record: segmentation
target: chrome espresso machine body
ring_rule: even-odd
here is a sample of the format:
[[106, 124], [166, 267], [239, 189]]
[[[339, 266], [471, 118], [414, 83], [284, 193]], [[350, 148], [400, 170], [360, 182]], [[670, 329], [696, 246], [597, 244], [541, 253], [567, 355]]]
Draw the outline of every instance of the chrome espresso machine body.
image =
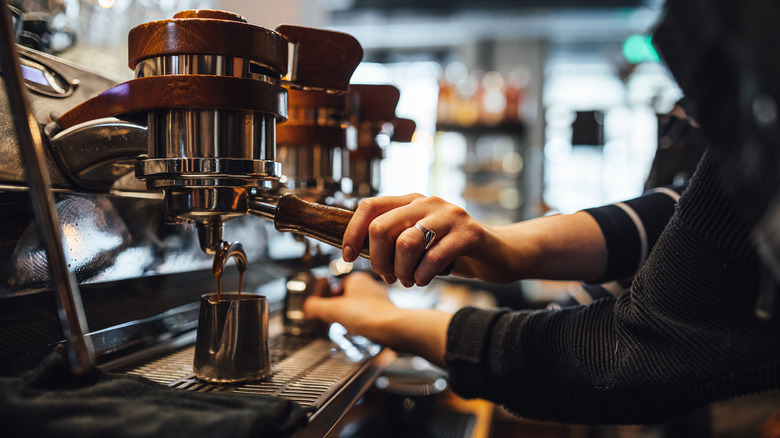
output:
[[[352, 72], [363, 55], [358, 42], [346, 34], [289, 26], [272, 31], [247, 24], [240, 17], [219, 11], [184, 11], [172, 19], [139, 26], [130, 33], [130, 61], [137, 78], [119, 85], [62, 59], [19, 46], [20, 67], [35, 122], [43, 133], [46, 168], [50, 177], [69, 269], [75, 278], [86, 318], [85, 337], [100, 367], [145, 376], [165, 385], [197, 391], [229, 391], [287, 397], [310, 409], [310, 432], [316, 436], [327, 431], [379, 373], [380, 350], [377, 346], [334, 329], [326, 339], [290, 335], [279, 318], [272, 319], [270, 331], [272, 375], [253, 384], [221, 387], [196, 380], [192, 372], [192, 350], [200, 295], [216, 289], [211, 265], [225, 238], [243, 240], [249, 267], [244, 278], [244, 290], [267, 295], [273, 312], [282, 309], [286, 280], [301, 267], [268, 258], [268, 223], [247, 214], [273, 219], [278, 230], [292, 230], [336, 245], [352, 212], [284, 197], [270, 186], [284, 171], [275, 156], [276, 125], [287, 118], [287, 87], [330, 96], [345, 92]], [[0, 292], [0, 375], [15, 374], [37, 365], [64, 337], [45, 250], [35, 228], [31, 194], [9, 110], [0, 111], [0, 178], [2, 274]], [[227, 269], [223, 278], [229, 289], [236, 284], [238, 275]], [[0, 83], [0, 106], [8, 107], [6, 82]]]

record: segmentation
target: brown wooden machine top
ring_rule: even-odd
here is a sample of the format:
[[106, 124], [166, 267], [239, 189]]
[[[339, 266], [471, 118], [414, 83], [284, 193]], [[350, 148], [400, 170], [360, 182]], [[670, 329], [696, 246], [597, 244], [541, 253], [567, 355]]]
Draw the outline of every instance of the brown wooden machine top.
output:
[[281, 76], [287, 73], [288, 51], [288, 40], [277, 32], [247, 23], [238, 15], [222, 11], [197, 10], [179, 12], [173, 19], [156, 21], [139, 25], [132, 29], [128, 35], [129, 67], [134, 70], [137, 63], [144, 59], [161, 56], [189, 54], [216, 55], [228, 56], [256, 61], [273, 70]]
[[396, 119], [395, 109], [400, 99], [400, 91], [395, 86], [389, 85], [359, 84], [352, 84], [348, 90], [353, 97], [353, 113], [359, 123], [379, 123], [390, 122]]
[[[362, 48], [355, 38], [345, 33], [287, 25], [282, 25], [275, 31], [248, 24], [239, 15], [223, 11], [205, 10], [191, 10], [178, 13], [171, 19], [142, 24], [132, 29], [128, 36], [130, 68], [135, 68], [140, 61], [151, 58], [182, 55], [213, 55], [240, 58], [260, 65], [264, 70], [273, 74], [279, 82], [301, 90], [318, 90], [327, 95], [346, 92], [353, 71], [362, 58]], [[125, 115], [163, 108], [232, 109], [272, 113], [282, 120], [287, 117], [287, 91], [270, 83], [265, 84], [246, 78], [233, 78], [205, 75], [182, 75], [178, 77], [169, 76], [137, 78], [119, 85], [86, 101], [59, 118], [60, 125], [65, 129], [93, 119]], [[293, 61], [289, 66], [289, 49], [294, 51]], [[328, 96], [313, 97], [327, 99]]]
[[397, 117], [395, 111], [400, 98], [400, 91], [394, 85], [376, 84], [351, 84], [349, 90], [351, 97], [353, 124], [358, 128], [358, 141], [357, 148], [350, 151], [350, 159], [357, 160], [366, 160], [381, 159], [384, 155], [384, 151], [376, 142], [376, 136], [385, 130], [387, 124], [392, 125], [391, 140], [398, 142], [410, 142], [416, 127], [415, 121]]
[[61, 127], [66, 129], [84, 122], [100, 118], [127, 115], [158, 109], [185, 108], [219, 109], [269, 112], [286, 116], [286, 95], [279, 88], [267, 83], [231, 77], [181, 75], [179, 76], [157, 76], [134, 79], [116, 86], [82, 103], [61, 116], [58, 120]]
[[351, 76], [363, 57], [363, 49], [357, 40], [351, 35], [344, 33], [290, 25], [280, 25], [276, 30], [295, 46], [295, 69], [289, 72], [288, 83], [292, 88], [313, 89], [328, 92], [342, 92], [347, 90]]

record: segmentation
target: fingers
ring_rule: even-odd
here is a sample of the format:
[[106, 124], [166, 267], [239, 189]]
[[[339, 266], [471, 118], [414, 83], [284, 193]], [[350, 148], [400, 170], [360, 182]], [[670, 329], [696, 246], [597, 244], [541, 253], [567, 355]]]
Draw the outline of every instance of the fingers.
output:
[[413, 283], [419, 286], [426, 286], [438, 275], [446, 269], [449, 264], [453, 262], [463, 254], [465, 240], [451, 236], [445, 236], [432, 246], [424, 255], [417, 266], [414, 272]]
[[357, 258], [369, 232], [369, 226], [376, 218], [385, 213], [399, 207], [407, 205], [415, 199], [422, 197], [418, 194], [409, 194], [411, 195], [386, 197], [369, 198], [360, 203], [352, 218], [347, 226], [343, 239], [342, 250], [342, 255], [345, 261], [352, 262]]
[[404, 287], [410, 287], [415, 284], [414, 275], [415, 270], [424, 252], [424, 246], [422, 234], [415, 227], [411, 227], [404, 230], [399, 236], [395, 243], [394, 271], [398, 279]]
[[[436, 197], [424, 197], [416, 194], [399, 197], [370, 198], [361, 203], [349, 224], [344, 239], [343, 255], [346, 260], [353, 260], [357, 253], [351, 251], [362, 246], [365, 239], [369, 239], [369, 249], [372, 269], [390, 284], [398, 279], [406, 288], [415, 285], [426, 285], [457, 258], [466, 253], [466, 249], [476, 235], [468, 229], [473, 229], [473, 221], [463, 209]], [[421, 230], [415, 227], [420, 224]]]
[[422, 274], [418, 274], [420, 266], [429, 265], [430, 259], [425, 263], [427, 252], [437, 244], [437, 235], [445, 235], [449, 231], [450, 225], [440, 216], [428, 216], [403, 231], [396, 241], [396, 252], [394, 262], [395, 274], [404, 287], [410, 287], [414, 285], [428, 284], [436, 273], [432, 274], [431, 278], [427, 278]]
[[346, 277], [342, 283], [344, 294], [339, 296], [331, 297], [310, 296], [303, 302], [303, 309], [305, 317], [311, 319], [319, 319], [327, 323], [339, 322], [349, 329], [362, 329], [372, 324], [375, 319], [372, 312], [379, 311], [393, 305], [387, 296], [386, 288], [369, 275], [365, 273], [353, 273]]
[[[394, 282], [399, 274], [409, 274], [417, 263], [424, 249], [424, 244], [420, 231], [414, 228], [414, 225], [425, 218], [431, 211], [427, 198], [420, 197], [405, 205], [389, 211], [379, 216], [369, 225], [370, 255], [372, 269], [390, 284]], [[405, 282], [410, 286], [414, 283], [411, 275], [405, 275]], [[401, 263], [402, 271], [398, 271], [396, 263]]]

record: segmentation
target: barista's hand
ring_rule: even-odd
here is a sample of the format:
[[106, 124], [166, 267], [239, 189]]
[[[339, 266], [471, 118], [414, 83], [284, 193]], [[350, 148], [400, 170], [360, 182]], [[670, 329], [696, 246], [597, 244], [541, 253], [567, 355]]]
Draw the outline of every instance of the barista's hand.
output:
[[[342, 254], [345, 260], [352, 261], [358, 256], [356, 249], [362, 247], [365, 239], [369, 239], [371, 266], [389, 285], [398, 279], [406, 288], [414, 285], [425, 286], [451, 263], [457, 259], [453, 273], [463, 275], [471, 275], [467, 260], [459, 259], [464, 256], [474, 256], [488, 242], [490, 233], [488, 228], [471, 217], [461, 208], [436, 197], [426, 197], [416, 194], [401, 196], [369, 198], [361, 202], [347, 227], [343, 241]], [[422, 233], [414, 225], [419, 224], [435, 233], [435, 240], [426, 252]]]
[[303, 307], [306, 318], [319, 319], [329, 324], [335, 322], [342, 324], [348, 331], [371, 338], [382, 318], [392, 318], [399, 309], [389, 299], [385, 287], [368, 274], [363, 272], [357, 272], [345, 277], [339, 286], [340, 292], [331, 297], [310, 296], [304, 303]]
[[326, 298], [315, 296], [308, 297], [304, 303], [303, 308], [306, 318], [320, 319], [328, 323], [339, 322], [351, 333], [367, 337], [373, 341], [400, 351], [405, 351], [419, 355], [440, 366], [444, 366], [444, 357], [446, 345], [446, 335], [451, 315], [433, 310], [415, 310], [398, 308], [388, 299], [386, 287], [366, 273], [357, 272], [347, 276], [341, 283], [342, 295]]
[[[413, 285], [425, 286], [454, 260], [453, 274], [498, 283], [507, 283], [525, 278], [564, 280], [590, 280], [598, 278], [604, 271], [606, 264], [606, 244], [598, 223], [586, 212], [549, 216], [498, 227], [487, 226], [472, 218], [461, 208], [436, 197], [426, 197], [415, 193], [407, 196], [369, 198], [362, 201], [346, 228], [343, 241], [342, 256], [347, 262], [355, 259], [366, 238], [369, 242], [372, 268], [389, 284], [399, 280], [406, 287]], [[426, 252], [423, 235], [414, 225], [419, 224], [436, 233], [434, 242]]]

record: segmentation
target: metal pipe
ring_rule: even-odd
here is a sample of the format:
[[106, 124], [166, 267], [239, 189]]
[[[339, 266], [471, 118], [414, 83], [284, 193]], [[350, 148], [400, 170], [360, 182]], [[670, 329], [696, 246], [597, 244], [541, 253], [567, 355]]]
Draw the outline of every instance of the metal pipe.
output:
[[37, 123], [30, 109], [25, 90], [8, 6], [4, 2], [0, 7], [0, 26], [2, 30], [0, 46], [0, 64], [3, 68], [3, 75], [15, 130], [17, 134], [19, 149], [26, 171], [38, 233], [45, 247], [50, 271], [59, 306], [59, 315], [66, 341], [72, 371], [77, 375], [85, 374], [94, 368], [94, 355], [91, 342], [85, 338], [87, 326], [78, 286], [67, 267], [67, 261], [62, 243], [58, 216], [50, 185], [50, 180], [45, 164], [43, 140]]

